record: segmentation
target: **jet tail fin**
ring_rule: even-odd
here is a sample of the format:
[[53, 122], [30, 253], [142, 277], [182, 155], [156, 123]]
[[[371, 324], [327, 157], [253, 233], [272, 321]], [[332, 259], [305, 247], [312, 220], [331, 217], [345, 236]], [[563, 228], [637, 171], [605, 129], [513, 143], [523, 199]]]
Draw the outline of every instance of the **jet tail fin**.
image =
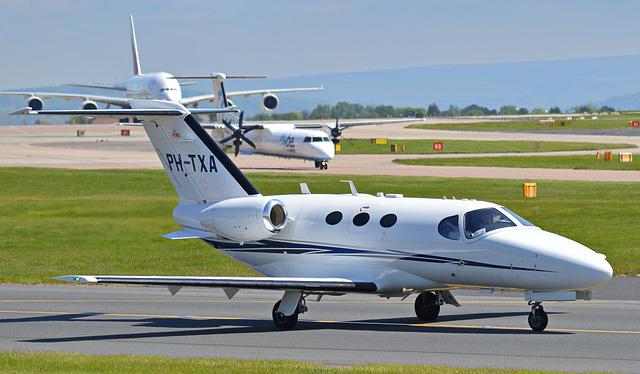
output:
[[131, 40], [133, 56], [133, 63], [134, 75], [139, 75], [142, 73], [141, 71], [138, 50], [135, 32], [133, 17], [134, 16], [130, 15], [131, 35]]
[[200, 203], [221, 201], [226, 199], [260, 194], [252, 184], [211, 137], [192, 114], [229, 112], [235, 110], [225, 109], [194, 109], [190, 111], [179, 103], [168, 101], [144, 100], [130, 100], [131, 109], [65, 110], [45, 110], [35, 111], [28, 107], [15, 111], [11, 115], [77, 115], [93, 117], [135, 117], [140, 120], [148, 135], [173, 186], [181, 199]]

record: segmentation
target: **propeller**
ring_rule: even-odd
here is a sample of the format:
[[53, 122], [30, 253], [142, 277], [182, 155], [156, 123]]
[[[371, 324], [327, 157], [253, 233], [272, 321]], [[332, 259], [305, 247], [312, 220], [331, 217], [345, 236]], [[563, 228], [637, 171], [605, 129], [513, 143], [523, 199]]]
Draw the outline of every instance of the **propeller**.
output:
[[346, 140], [352, 145], [354, 144], [348, 139], [342, 136], [342, 129], [339, 128], [339, 118], [336, 118], [336, 126], [332, 128], [331, 129], [332, 143], [337, 144], [340, 142], [339, 137], [341, 137]]
[[253, 130], [263, 128], [260, 125], [244, 126], [243, 125], [244, 110], [240, 114], [238, 126], [239, 127], [235, 128], [225, 119], [222, 120], [223, 124], [230, 130], [233, 131], [231, 135], [221, 140], [219, 143], [223, 144], [232, 139], [235, 139], [233, 143], [235, 147], [235, 156], [237, 157], [243, 140], [248, 144], [255, 149], [257, 149], [256, 145], [249, 139], [244, 135]]

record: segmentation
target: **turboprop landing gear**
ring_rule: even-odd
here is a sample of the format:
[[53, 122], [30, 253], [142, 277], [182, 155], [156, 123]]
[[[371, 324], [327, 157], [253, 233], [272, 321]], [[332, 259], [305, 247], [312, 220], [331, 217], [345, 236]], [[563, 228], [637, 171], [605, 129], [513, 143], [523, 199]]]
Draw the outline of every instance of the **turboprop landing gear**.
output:
[[321, 170], [325, 169], [325, 171], [328, 167], [328, 162], [323, 160], [324, 161], [315, 161], [315, 167], [320, 169]]
[[416, 316], [423, 321], [434, 321], [438, 317], [440, 309], [441, 301], [439, 297], [433, 292], [427, 291], [420, 293], [416, 299], [414, 304]]
[[540, 302], [535, 302], [532, 304], [532, 309], [530, 315], [529, 313], [528, 322], [531, 328], [535, 331], [543, 331], [547, 327], [548, 321], [548, 317], [542, 306]]
[[[280, 329], [286, 330], [291, 329], [298, 323], [298, 315], [304, 313], [308, 310], [304, 296], [299, 292], [293, 292], [287, 291], [281, 300], [274, 305], [272, 312], [273, 323]], [[284, 302], [283, 310], [290, 309], [287, 304], [295, 303], [297, 299], [297, 303], [290, 315], [287, 311], [279, 311], [282, 302]]]

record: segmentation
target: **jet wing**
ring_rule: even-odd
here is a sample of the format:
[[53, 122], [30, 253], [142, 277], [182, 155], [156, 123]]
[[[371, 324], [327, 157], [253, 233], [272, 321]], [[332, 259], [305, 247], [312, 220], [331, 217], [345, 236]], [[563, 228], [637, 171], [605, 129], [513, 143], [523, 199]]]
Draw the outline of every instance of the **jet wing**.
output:
[[204, 287], [230, 289], [262, 289], [309, 292], [354, 292], [371, 293], [377, 290], [376, 284], [372, 282], [360, 282], [339, 278], [304, 278], [282, 277], [204, 277], [182, 276], [134, 276], [68, 275], [54, 278], [60, 280], [75, 283], [129, 284], [134, 285], [147, 285], [168, 286], [174, 295], [181, 287]]
[[0, 92], [0, 95], [11, 96], [22, 96], [26, 99], [34, 96], [42, 98], [43, 100], [47, 100], [51, 98], [61, 98], [67, 100], [67, 101], [71, 99], [84, 101], [89, 100], [101, 103], [119, 106], [125, 108], [130, 108], [129, 101], [127, 98], [120, 98], [116, 97], [85, 94], [54, 93], [48, 92]]
[[[292, 92], [303, 91], [312, 91], [323, 90], [323, 87], [319, 87], [315, 88], [305, 88], [283, 89], [273, 89], [255, 90], [245, 91], [227, 92], [225, 97], [229, 98], [239, 96], [249, 97], [250, 95], [272, 93]], [[212, 102], [215, 98], [215, 94], [209, 94], [203, 95], [189, 97], [181, 99], [181, 104], [185, 106], [193, 105], [202, 102], [208, 101]]]
[[251, 95], [257, 94], [278, 93], [288, 92], [311, 91], [319, 91], [323, 90], [323, 86], [320, 87], [306, 88], [280, 89], [269, 89], [257, 90], [243, 91], [227, 92], [226, 95], [228, 97], [242, 96], [247, 97]]
[[206, 94], [208, 95], [191, 96], [193, 97], [182, 98], [180, 101], [181, 105], [188, 106], [200, 103], [201, 102], [209, 101], [211, 102], [215, 99], [215, 95], [213, 94]]
[[116, 86], [101, 84], [81, 84], [73, 83], [71, 84], [65, 84], [68, 86], [82, 87], [93, 88], [105, 89], [121, 91], [126, 92], [128, 88], [120, 86]]

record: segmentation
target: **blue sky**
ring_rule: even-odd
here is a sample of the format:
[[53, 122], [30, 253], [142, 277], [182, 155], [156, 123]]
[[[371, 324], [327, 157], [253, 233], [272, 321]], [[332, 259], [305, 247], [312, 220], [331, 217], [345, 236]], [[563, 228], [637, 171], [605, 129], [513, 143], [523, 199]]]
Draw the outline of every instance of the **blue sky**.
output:
[[326, 73], [365, 71], [410, 67], [548, 60], [628, 55], [640, 55], [640, 2], [636, 1], [420, 1], [335, 0], [297, 1], [114, 0], [76, 1], [0, 0], [2, 19], [0, 23], [0, 90], [72, 83], [125, 83], [132, 75], [128, 15], [134, 15], [143, 72], [164, 71], [177, 75], [223, 72], [230, 74], [265, 74], [275, 78]]

